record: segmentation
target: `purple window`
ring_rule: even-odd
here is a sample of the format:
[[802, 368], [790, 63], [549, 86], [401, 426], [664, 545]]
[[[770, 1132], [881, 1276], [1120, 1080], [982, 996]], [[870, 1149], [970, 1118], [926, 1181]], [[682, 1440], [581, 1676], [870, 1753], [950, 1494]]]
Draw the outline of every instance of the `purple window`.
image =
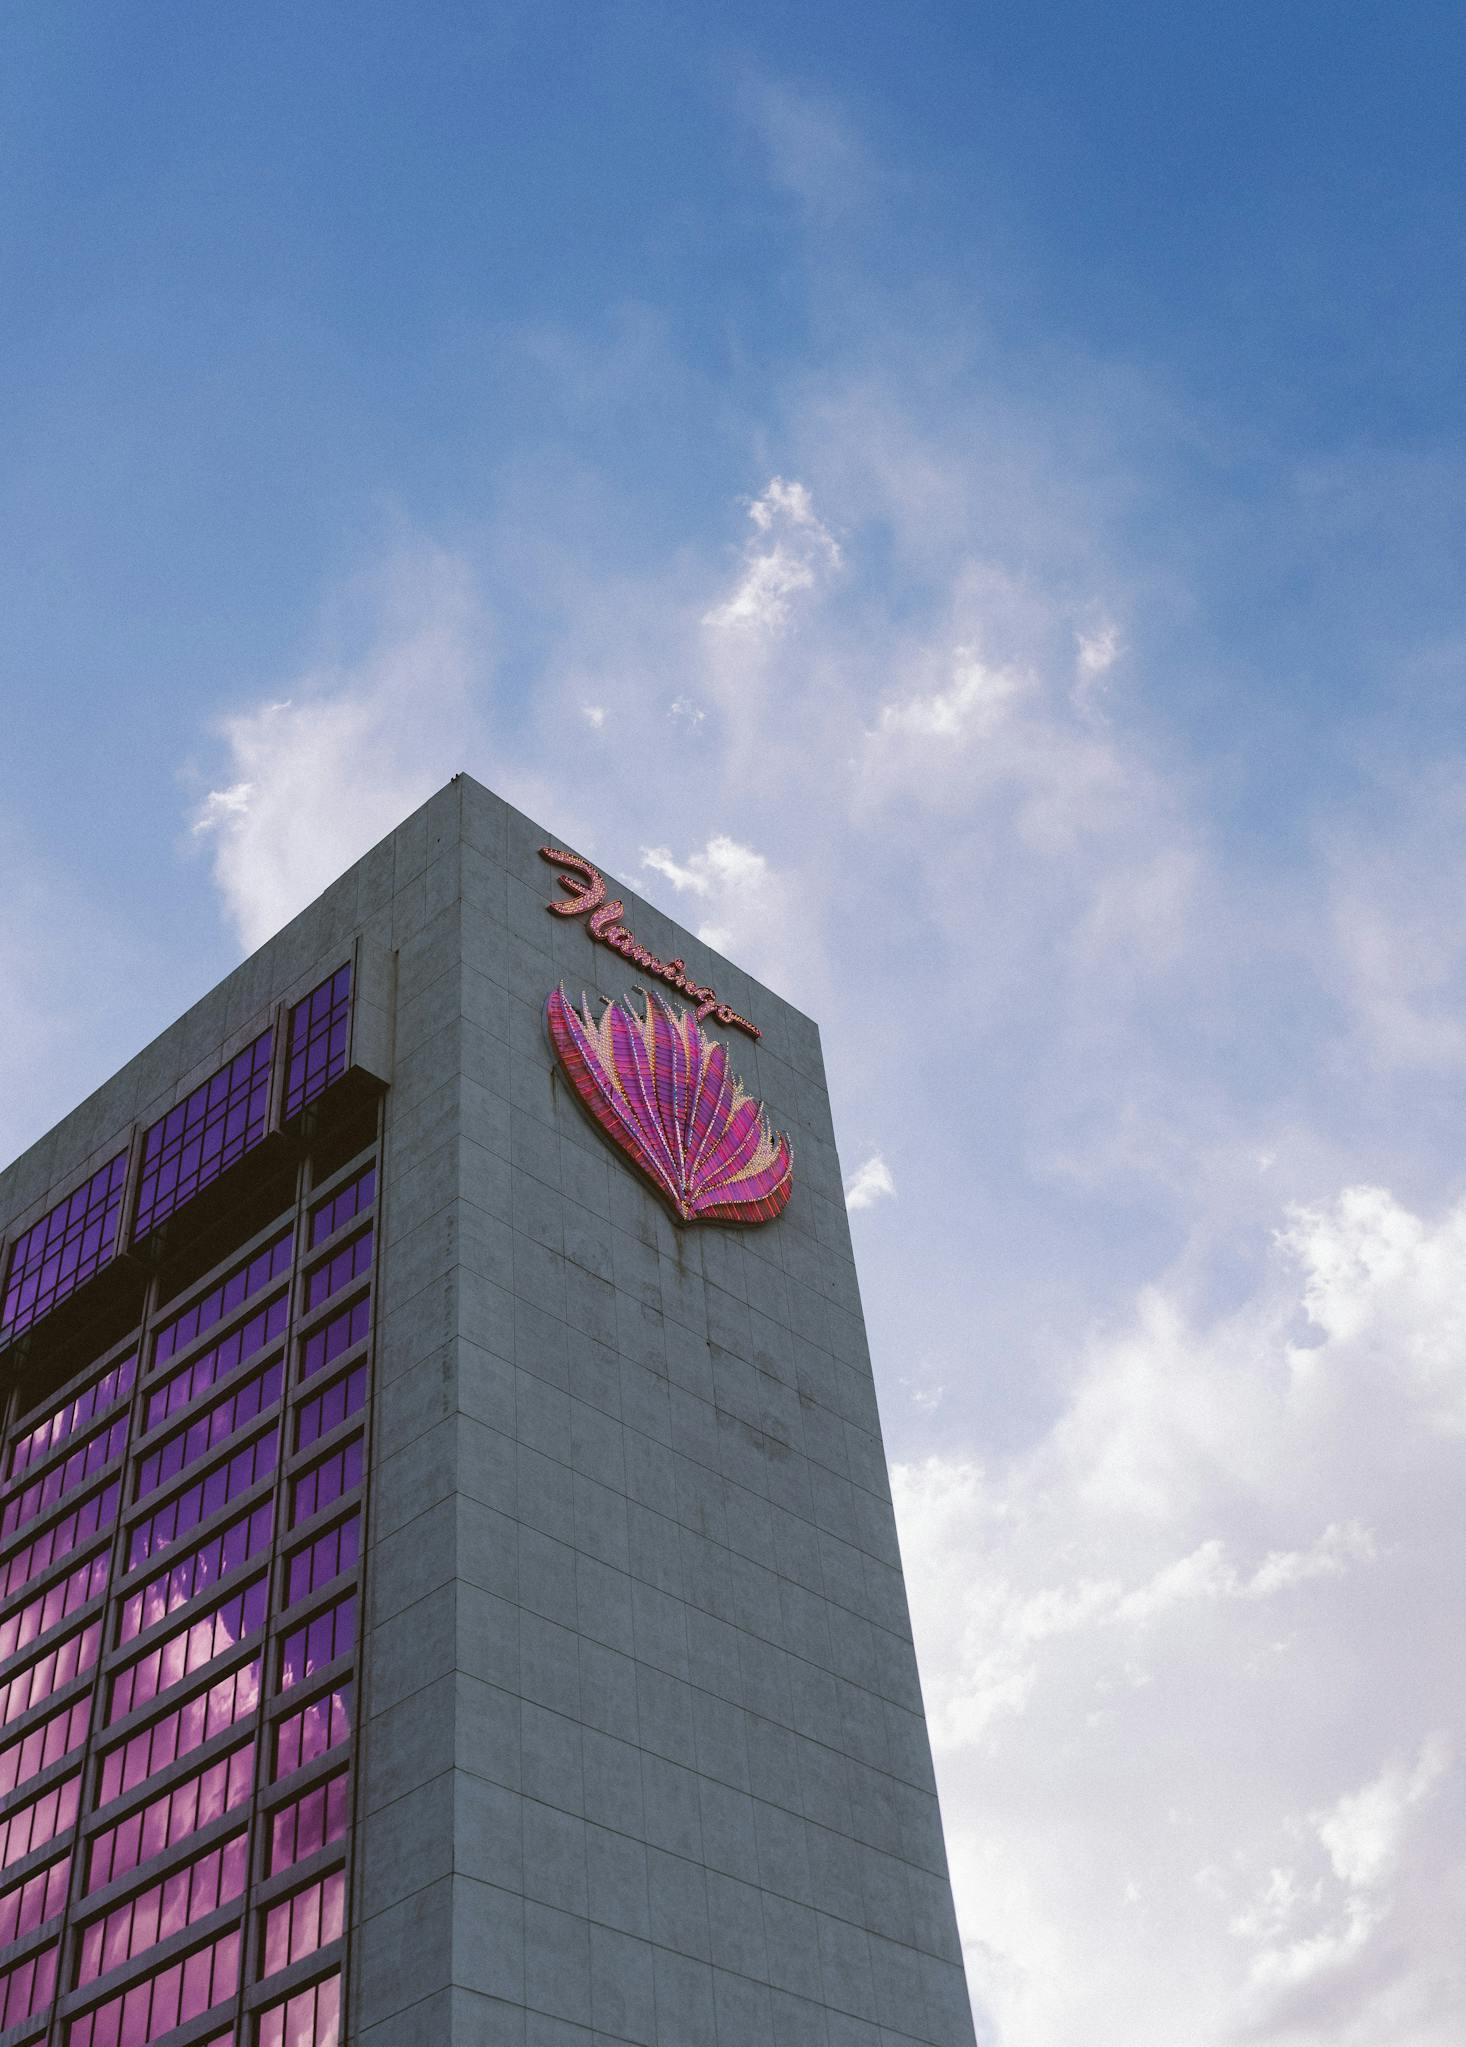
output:
[[297, 1449], [305, 1449], [364, 1405], [366, 1390], [366, 1366], [362, 1362], [311, 1399], [300, 1404], [298, 1411]]
[[294, 1007], [290, 1014], [288, 1063], [284, 1112], [287, 1119], [294, 1116], [345, 1071], [348, 1045], [351, 996], [351, 969], [348, 963]]
[[353, 1709], [353, 1687], [348, 1683], [314, 1700], [279, 1721], [275, 1733], [274, 1775], [278, 1779], [313, 1762], [350, 1737]]
[[354, 1280], [370, 1271], [372, 1253], [373, 1233], [370, 1227], [312, 1270], [307, 1277], [305, 1305], [307, 1312], [313, 1310]]
[[272, 1032], [267, 1029], [247, 1048], [150, 1127], [144, 1135], [134, 1239], [140, 1239], [197, 1194], [265, 1137], [268, 1109]]
[[356, 1631], [356, 1594], [352, 1592], [338, 1599], [319, 1613], [286, 1634], [280, 1648], [280, 1689], [285, 1690], [308, 1679], [354, 1647]]
[[132, 1788], [253, 1712], [259, 1700], [260, 1663], [257, 1659], [222, 1678], [187, 1702], [153, 1721], [101, 1757], [99, 1801], [101, 1805]]
[[0, 1796], [7, 1796], [40, 1772], [74, 1752], [85, 1740], [92, 1706], [90, 1696], [84, 1696], [26, 1731], [24, 1735], [0, 1750]]
[[53, 1944], [0, 1972], [0, 2029], [14, 2026], [49, 2004], [54, 1996], [57, 1971], [57, 1945]]
[[114, 1481], [87, 1501], [59, 1519], [11, 1554], [0, 1567], [0, 1597], [6, 1597], [25, 1586], [34, 1577], [67, 1555], [78, 1545], [115, 1522], [119, 1503], [120, 1485]]
[[109, 1724], [148, 1703], [263, 1629], [267, 1603], [267, 1581], [263, 1577], [197, 1618], [115, 1673], [111, 1679], [107, 1720]]
[[80, 1778], [78, 1773], [50, 1788], [35, 1799], [7, 1815], [0, 1823], [0, 1867], [6, 1868], [74, 1826], [79, 1806]]
[[69, 1853], [0, 1896], [0, 1947], [32, 1934], [63, 1909], [66, 1901], [72, 1857]]
[[171, 2030], [196, 2018], [237, 1993], [240, 1973], [240, 1933], [236, 1928], [180, 1961], [151, 1973], [140, 1982], [71, 2021], [67, 2034], [68, 2047], [145, 2047]]
[[376, 1167], [372, 1164], [312, 1211], [309, 1242], [312, 1249], [371, 1205], [375, 1197]]
[[126, 1176], [127, 1154], [123, 1151], [15, 1241], [0, 1316], [0, 1342], [6, 1342], [39, 1319], [104, 1266], [115, 1255]]
[[171, 1414], [192, 1403], [217, 1382], [224, 1379], [284, 1333], [288, 1320], [288, 1298], [281, 1294], [216, 1343], [210, 1346], [147, 1393], [145, 1428], [151, 1429]]
[[293, 1252], [293, 1232], [286, 1231], [191, 1305], [160, 1327], [154, 1341], [153, 1368], [166, 1363], [172, 1356], [248, 1300], [253, 1294], [289, 1269]]
[[242, 1896], [247, 1874], [248, 1835], [240, 1833], [194, 1858], [166, 1878], [138, 1892], [82, 1929], [76, 1984], [81, 1987]]
[[124, 1413], [107, 1426], [77, 1445], [67, 1457], [8, 1496], [0, 1513], [0, 1538], [8, 1537], [76, 1489], [120, 1453], [128, 1436], [128, 1419]]
[[282, 1367], [278, 1361], [250, 1374], [230, 1395], [214, 1403], [137, 1461], [134, 1496], [138, 1500], [180, 1473], [211, 1448], [223, 1442], [280, 1398]]
[[254, 1782], [254, 1744], [248, 1741], [92, 1838], [86, 1888], [89, 1893], [113, 1882], [233, 1810], [249, 1798]]
[[348, 1823], [349, 1794], [349, 1771], [344, 1769], [278, 1808], [270, 1819], [270, 1844], [268, 1874], [274, 1876], [343, 1837]]
[[341, 2040], [340, 1973], [333, 1974], [265, 2010], [259, 2019], [258, 2047], [338, 2047]]
[[98, 1619], [7, 1679], [0, 1687], [0, 1724], [6, 1725], [50, 1696], [58, 1689], [95, 1664], [100, 1646], [101, 1623]]
[[34, 1463], [46, 1457], [79, 1429], [131, 1390], [136, 1374], [137, 1359], [135, 1352], [113, 1366], [108, 1372], [35, 1424], [13, 1444], [7, 1476], [13, 1479]]
[[0, 1661], [24, 1650], [37, 1638], [103, 1590], [108, 1580], [109, 1562], [107, 1552], [101, 1551], [6, 1616], [0, 1623]]
[[122, 1605], [117, 1640], [119, 1645], [130, 1640], [242, 1566], [268, 1545], [273, 1523], [273, 1502], [266, 1501], [187, 1553], [129, 1595]]
[[291, 1605], [356, 1565], [359, 1547], [359, 1515], [354, 1512], [294, 1553], [287, 1562], [286, 1604]]
[[290, 1524], [294, 1526], [320, 1511], [362, 1482], [363, 1440], [357, 1435], [300, 1473], [293, 1481]]
[[367, 1334], [370, 1323], [370, 1297], [363, 1297], [318, 1326], [301, 1344], [299, 1379], [307, 1379], [334, 1362]]
[[275, 1471], [278, 1455], [278, 1435], [273, 1429], [247, 1444], [135, 1524], [129, 1532], [127, 1562], [129, 1572], [147, 1559], [163, 1554], [202, 1521]]
[[260, 1977], [273, 1975], [342, 1936], [344, 1917], [344, 1872], [336, 1869], [276, 1904], [265, 1913]]

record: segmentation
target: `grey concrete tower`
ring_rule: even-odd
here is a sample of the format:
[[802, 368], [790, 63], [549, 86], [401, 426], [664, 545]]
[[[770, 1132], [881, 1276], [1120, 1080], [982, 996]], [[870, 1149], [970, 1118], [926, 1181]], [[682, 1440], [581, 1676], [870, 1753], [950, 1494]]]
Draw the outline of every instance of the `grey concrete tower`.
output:
[[[460, 775], [0, 1179], [0, 1228], [17, 1258], [37, 1217], [125, 1152], [132, 1247], [11, 1348], [8, 1442], [24, 1443], [102, 1360], [137, 1352], [132, 1431], [154, 1441], [157, 1328], [276, 1230], [297, 1231], [277, 1342], [284, 1375], [278, 1489], [263, 1640], [250, 1868], [240, 1896], [142, 1960], [78, 1980], [90, 1894], [74, 1872], [55, 1945], [56, 2005], [2, 2040], [71, 2043], [70, 2016], [211, 1932], [217, 1973], [206, 2014], [149, 2039], [271, 2045], [287, 1992], [332, 2047], [972, 2047], [970, 2016], [818, 1034], [811, 1022], [621, 886], [624, 925], [661, 960], [676, 957], [762, 1034], [707, 1024], [796, 1153], [790, 1205], [769, 1223], [682, 1225], [585, 1113], [557, 1066], [543, 1016], [549, 991], [623, 998], [644, 974], [568, 915], [541, 846], [563, 842]], [[293, 1529], [328, 1525], [294, 1475], [354, 1427], [365, 1429], [361, 1549], [343, 1583], [359, 1592], [349, 1818], [340, 1839], [279, 1872], [280, 1811], [286, 1708], [344, 1660], [292, 1664]], [[213, 1184], [198, 1249], [177, 1213], [159, 1251], [130, 1219], [158, 1120], [285, 1019], [346, 960], [353, 963], [349, 1135], [334, 1136], [329, 1094], [291, 1123], [288, 1076], [271, 1084], [270, 1138]], [[376, 1172], [371, 1318], [344, 1331], [370, 1388], [366, 1422], [305, 1415], [309, 1345], [342, 1295], [313, 1248], [358, 1245], [364, 1156]], [[336, 1856], [347, 1905], [307, 1952], [272, 1944], [271, 1906]], [[105, 1631], [84, 1771], [108, 1769], [122, 1652]], [[82, 1778], [81, 1838], [102, 1827], [116, 1773]], [[135, 1517], [115, 1538], [113, 1578], [142, 1584]], [[215, 1660], [238, 1666], [245, 1623]], [[144, 1482], [123, 1484], [124, 1523]]]

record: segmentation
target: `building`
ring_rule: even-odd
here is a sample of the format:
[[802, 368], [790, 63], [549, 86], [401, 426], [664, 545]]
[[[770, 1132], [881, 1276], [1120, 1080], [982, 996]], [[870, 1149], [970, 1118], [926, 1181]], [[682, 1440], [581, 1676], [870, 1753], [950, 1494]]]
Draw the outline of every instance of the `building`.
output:
[[[0, 2047], [337, 2047], [918, 2047], [970, 2047], [973, 2038], [816, 1028], [625, 891], [465, 776], [459, 776], [0, 1177], [0, 1365], [7, 1396], [0, 1513]], [[620, 1057], [702, 1091], [696, 1111], [626, 1103], [605, 1063]], [[638, 981], [668, 1006], [640, 1010]]]

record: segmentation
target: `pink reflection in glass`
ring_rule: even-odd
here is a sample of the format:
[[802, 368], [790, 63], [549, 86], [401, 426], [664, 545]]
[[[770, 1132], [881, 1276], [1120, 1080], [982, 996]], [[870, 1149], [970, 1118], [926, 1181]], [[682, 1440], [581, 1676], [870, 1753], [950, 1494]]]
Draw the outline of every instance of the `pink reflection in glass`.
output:
[[342, 1770], [279, 1808], [271, 1818], [268, 1875], [275, 1875], [345, 1835], [349, 1808], [349, 1771]]
[[111, 1883], [231, 1811], [249, 1797], [254, 1783], [254, 1745], [251, 1741], [235, 1749], [92, 1838], [86, 1886], [88, 1893]]
[[69, 1853], [0, 1896], [0, 1947], [32, 1934], [63, 1909], [66, 1901], [71, 1862]]
[[7, 1597], [97, 1533], [115, 1523], [120, 1497], [120, 1485], [116, 1480], [42, 1531], [0, 1565], [0, 1597]]
[[56, 1449], [75, 1432], [131, 1390], [136, 1374], [137, 1359], [135, 1351], [115, 1365], [106, 1373], [28, 1429], [13, 1445], [7, 1476], [13, 1478]]
[[0, 1511], [0, 1540], [11, 1535], [71, 1493], [120, 1454], [127, 1440], [128, 1419], [120, 1414], [116, 1420], [78, 1445], [69, 1456], [8, 1497]]
[[15, 1609], [0, 1622], [0, 1661], [24, 1650], [35, 1640], [103, 1590], [108, 1580], [108, 1555], [104, 1550], [80, 1564], [33, 1599]]
[[267, 1603], [266, 1579], [262, 1578], [203, 1614], [117, 1672], [111, 1678], [107, 1719], [110, 1723], [139, 1708], [263, 1628]]
[[90, 1718], [91, 1696], [87, 1694], [51, 1715], [0, 1751], [0, 1796], [6, 1796], [44, 1769], [57, 1762], [80, 1746], [85, 1738]]
[[262, 2014], [259, 2022], [258, 2047], [340, 2047], [340, 1974], [334, 1974], [269, 2008]]
[[279, 1721], [276, 1728], [274, 1776], [280, 1778], [314, 1761], [348, 1738], [351, 1731], [353, 1704], [353, 1687], [348, 1683], [310, 1703]]
[[122, 1604], [117, 1643], [124, 1643], [241, 1567], [269, 1544], [273, 1523], [273, 1502], [266, 1501], [202, 1544], [182, 1555], [167, 1569], [138, 1587]]
[[99, 1618], [10, 1677], [0, 1688], [0, 1724], [7, 1724], [46, 1699], [56, 1690], [95, 1664], [100, 1647], [101, 1623]]
[[128, 1536], [128, 1570], [163, 1552], [203, 1520], [273, 1472], [278, 1458], [278, 1435], [273, 1428], [233, 1454], [134, 1525]]
[[206, 1851], [165, 1878], [130, 1897], [82, 1929], [76, 1982], [79, 1987], [138, 1955], [242, 1895], [247, 1875], [248, 1835], [241, 1833]]
[[100, 1804], [135, 1786], [254, 1711], [259, 1699], [260, 1665], [257, 1659], [222, 1679], [180, 1707], [157, 1718], [101, 1758]]

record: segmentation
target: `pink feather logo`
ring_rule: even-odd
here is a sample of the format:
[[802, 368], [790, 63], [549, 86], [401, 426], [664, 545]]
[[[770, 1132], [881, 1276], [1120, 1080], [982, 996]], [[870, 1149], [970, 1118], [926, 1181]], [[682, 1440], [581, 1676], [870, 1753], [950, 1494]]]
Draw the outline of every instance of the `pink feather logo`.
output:
[[707, 1038], [694, 1017], [653, 993], [640, 1016], [629, 1003], [608, 1002], [598, 1022], [568, 1001], [562, 986], [551, 993], [546, 1004], [547, 1027], [561, 1066], [580, 1101], [613, 1143], [638, 1167], [684, 1223], [705, 1220], [757, 1223], [775, 1218], [788, 1202], [792, 1183], [792, 1149], [786, 1135], [773, 1133], [761, 1104], [748, 1095], [729, 1067], [723, 1043]]

